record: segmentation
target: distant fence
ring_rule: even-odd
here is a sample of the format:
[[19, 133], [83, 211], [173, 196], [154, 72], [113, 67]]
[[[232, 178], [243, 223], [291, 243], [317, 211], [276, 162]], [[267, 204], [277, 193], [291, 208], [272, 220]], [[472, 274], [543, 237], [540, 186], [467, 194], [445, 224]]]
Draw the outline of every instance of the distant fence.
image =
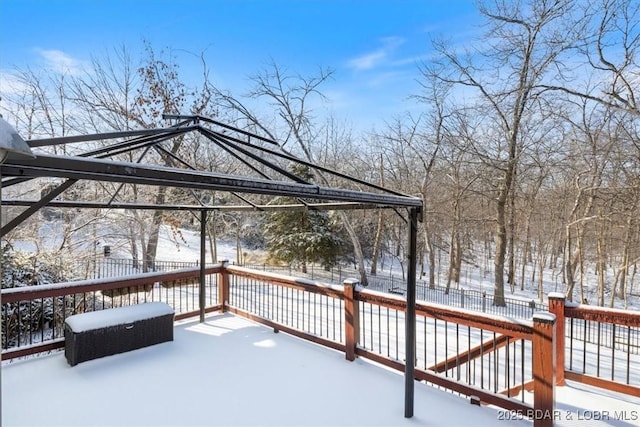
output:
[[[451, 288], [447, 290], [444, 286], [429, 287], [426, 281], [416, 280], [416, 299], [486, 313], [495, 314], [524, 319], [530, 318], [536, 311], [548, 311], [548, 304], [535, 301], [505, 297], [505, 306], [494, 306], [492, 295], [481, 291], [459, 288]], [[75, 262], [74, 269], [76, 276], [84, 280], [126, 276], [134, 275], [148, 272], [160, 272], [199, 267], [199, 261], [155, 261], [145, 269], [142, 261], [107, 257], [95, 258]], [[357, 270], [339, 265], [329, 270], [310, 264], [306, 273], [290, 265], [286, 266], [278, 266], [263, 264], [243, 265], [254, 270], [275, 272], [289, 275], [338, 284], [349, 278], [356, 278], [360, 275]], [[368, 276], [368, 289], [394, 294], [406, 295], [406, 280], [399, 277]]]

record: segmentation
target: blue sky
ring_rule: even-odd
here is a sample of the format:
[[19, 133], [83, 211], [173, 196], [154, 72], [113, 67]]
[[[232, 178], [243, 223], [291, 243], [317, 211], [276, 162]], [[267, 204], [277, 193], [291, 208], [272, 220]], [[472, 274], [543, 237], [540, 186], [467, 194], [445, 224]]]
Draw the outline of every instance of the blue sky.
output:
[[196, 58], [188, 53], [204, 54], [216, 84], [235, 93], [248, 89], [247, 76], [259, 71], [272, 61], [294, 74], [311, 75], [321, 66], [335, 70], [334, 79], [322, 88], [331, 102], [329, 106], [336, 116], [352, 122], [356, 128], [369, 127], [413, 107], [406, 97], [419, 90], [415, 80], [418, 74], [417, 63], [429, 56], [430, 38], [441, 34], [459, 44], [476, 31], [477, 13], [472, 0], [233, 0], [204, 1], [100, 0], [0, 0], [0, 78], [15, 67], [76, 69], [89, 62], [92, 56], [101, 57], [108, 51], [123, 45], [135, 53], [142, 51], [142, 39], [148, 40], [156, 50], [170, 49], [177, 53], [183, 75], [198, 71]]

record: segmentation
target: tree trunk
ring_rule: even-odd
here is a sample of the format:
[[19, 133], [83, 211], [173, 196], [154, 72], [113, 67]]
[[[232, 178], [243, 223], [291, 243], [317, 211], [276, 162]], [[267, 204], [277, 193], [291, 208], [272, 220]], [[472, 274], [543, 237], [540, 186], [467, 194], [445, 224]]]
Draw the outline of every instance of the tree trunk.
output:
[[461, 280], [462, 260], [462, 248], [460, 239], [460, 235], [459, 230], [456, 236], [456, 259], [454, 279], [456, 283], [458, 288]]
[[216, 219], [216, 211], [211, 211], [211, 220], [207, 222], [207, 227], [209, 238], [209, 242], [211, 257], [211, 263], [218, 263], [217, 248], [217, 237], [215, 221]]
[[[613, 308], [615, 304], [615, 298], [616, 294], [615, 290], [620, 280], [624, 270], [625, 270], [624, 266], [617, 270], [613, 280], [611, 296], [609, 306], [609, 308]], [[621, 283], [619, 287], [622, 287]]]
[[496, 306], [505, 306], [506, 304], [504, 294], [504, 276], [505, 258], [507, 246], [506, 235], [505, 210], [506, 204], [506, 189], [500, 190], [503, 194], [499, 197], [497, 205], [496, 226], [496, 234], [495, 238], [496, 246], [494, 262], [495, 271], [494, 278], [494, 299], [493, 304]]
[[543, 274], [545, 262], [544, 258], [542, 257], [543, 258], [539, 260], [538, 265], [539, 269], [538, 276], [538, 298], [539, 302], [543, 302], [544, 295], [543, 278]]
[[[160, 228], [162, 224], [162, 220], [164, 212], [165, 211], [159, 210], [154, 211], [151, 227], [152, 227], [150, 232], [144, 259], [145, 265], [145, 271], [151, 271], [154, 269], [159, 237]], [[166, 187], [159, 187], [157, 192], [155, 201], [156, 205], [161, 205], [165, 204]]]
[[433, 246], [433, 243], [429, 237], [429, 234], [425, 228], [424, 236], [425, 234], [425, 242], [429, 250], [429, 288], [435, 289], [436, 285], [436, 253]]
[[577, 255], [578, 259], [574, 261], [574, 269], [576, 264], [580, 266], [580, 301], [581, 303], [586, 301], [584, 294], [584, 288], [585, 266], [584, 259], [583, 242], [583, 238], [581, 234], [577, 240]]
[[[626, 222], [626, 226], [624, 246], [623, 253], [623, 266], [621, 274], [619, 289], [617, 295], [620, 299], [624, 299], [625, 292], [627, 287], [627, 279], [630, 260], [630, 256], [632, 235], [633, 223], [632, 217], [633, 216], [629, 215]], [[612, 290], [612, 294], [616, 296], [616, 292], [615, 286]]]
[[[371, 263], [370, 274], [374, 276], [377, 274], [377, 261], [379, 253], [382, 238], [383, 220], [383, 211], [379, 209], [378, 214], [376, 230], [374, 241], [372, 257]], [[384, 178], [384, 174], [383, 157], [380, 153], [380, 165], [379, 169], [380, 177], [380, 184], [383, 188], [385, 184]]]
[[241, 265], [243, 264], [242, 255], [242, 249], [240, 235], [240, 228], [239, 219], [236, 228], [236, 259], [236, 263], [237, 265]]
[[[147, 246], [147, 249], [145, 259], [145, 263], [148, 267], [153, 269], [154, 267], [157, 251], [160, 228], [162, 224], [164, 213], [162, 210], [158, 210], [153, 213], [152, 227]], [[166, 201], [167, 187], [159, 187], [156, 196], [156, 205], [164, 205]], [[172, 155], [176, 155], [181, 147], [183, 138], [179, 137], [178, 139], [173, 141], [171, 151]], [[172, 166], [173, 162], [172, 158], [167, 156], [163, 156], [165, 164], [168, 166]]]
[[134, 238], [134, 234], [132, 232], [129, 237], [130, 239], [132, 262], [134, 268], [138, 268], [140, 260], [139, 257], [138, 250], [138, 246]]
[[566, 227], [566, 237], [565, 242], [564, 257], [565, 261], [563, 265], [564, 271], [564, 275], [566, 290], [566, 296], [569, 301], [573, 301], [573, 294], [575, 285], [574, 268], [572, 261], [572, 240], [571, 229], [570, 225]]
[[516, 268], [515, 255], [515, 191], [511, 191], [510, 202], [509, 222], [508, 245], [508, 282], [510, 286], [511, 293], [514, 293], [516, 285], [515, 280], [515, 272]]
[[360, 275], [360, 281], [361, 285], [366, 286], [368, 285], [368, 280], [365, 268], [364, 260], [364, 256], [361, 245], [357, 236], [347, 216], [343, 211], [339, 211], [338, 213], [347, 232], [351, 239], [354, 249], [355, 254], [357, 259], [358, 270]]
[[383, 214], [382, 210], [378, 210], [378, 217], [375, 236], [374, 239], [372, 258], [371, 263], [370, 274], [374, 277], [377, 273], [377, 262], [380, 249], [381, 239], [382, 241], [383, 218]]
[[598, 228], [598, 235], [596, 249], [597, 247], [597, 256], [598, 284], [597, 288], [598, 302], [598, 306], [604, 306], [604, 292], [605, 284], [606, 262], [606, 257], [605, 228], [605, 224], [600, 224]]
[[604, 306], [604, 302], [605, 272], [606, 268], [602, 259], [604, 248], [604, 244], [601, 239], [598, 239], [597, 249], [598, 255], [598, 283], [597, 290], [598, 300], [597, 304], [601, 307]]
[[449, 262], [447, 278], [445, 289], [445, 294], [449, 293], [451, 282], [454, 279], [456, 261], [455, 238], [455, 232], [456, 234], [455, 226], [455, 222], [452, 226], [449, 245]]

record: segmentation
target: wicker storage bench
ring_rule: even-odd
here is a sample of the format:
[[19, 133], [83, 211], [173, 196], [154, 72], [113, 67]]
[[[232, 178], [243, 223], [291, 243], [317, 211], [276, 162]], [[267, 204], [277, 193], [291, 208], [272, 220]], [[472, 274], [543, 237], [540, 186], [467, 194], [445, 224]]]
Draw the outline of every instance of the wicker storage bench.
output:
[[68, 362], [72, 366], [85, 361], [116, 354], [164, 342], [173, 340], [173, 331], [174, 311], [169, 305], [157, 302], [136, 305], [83, 313], [68, 317], [65, 321], [65, 356]]

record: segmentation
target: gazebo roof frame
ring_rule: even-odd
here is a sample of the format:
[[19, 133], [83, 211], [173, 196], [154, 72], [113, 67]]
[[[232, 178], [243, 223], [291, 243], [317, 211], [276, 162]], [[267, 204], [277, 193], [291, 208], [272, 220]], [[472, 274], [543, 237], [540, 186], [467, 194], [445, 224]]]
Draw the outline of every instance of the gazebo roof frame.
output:
[[[283, 205], [280, 209], [299, 209], [303, 207], [317, 209], [344, 209], [422, 207], [421, 199], [393, 191], [295, 157], [287, 153], [266, 148], [252, 143], [257, 140], [279, 148], [277, 141], [202, 116], [164, 115], [165, 119], [178, 121], [175, 125], [164, 128], [134, 130], [31, 140], [26, 143], [32, 148], [95, 141], [110, 141], [110, 145], [75, 156], [39, 154], [33, 159], [11, 155], [4, 164], [0, 166], [3, 179], [2, 186], [7, 187], [38, 177], [57, 177], [75, 181], [80, 180], [107, 181], [121, 183], [142, 184], [195, 189], [228, 191], [236, 195], [242, 193], [297, 197], [300, 205]], [[195, 131], [260, 174], [260, 178], [239, 176], [198, 170], [187, 162], [175, 156], [161, 146], [161, 142]], [[310, 183], [262, 157], [265, 153], [285, 160], [307, 166], [315, 170], [345, 180], [354, 186], [367, 187], [372, 191], [363, 191], [322, 186]], [[59, 187], [58, 191], [53, 191], [36, 201], [7, 200], [2, 202], [8, 205], [32, 206], [29, 215], [24, 215], [23, 221], [43, 206], [108, 208], [118, 204], [112, 200], [107, 204], [59, 202], [54, 199], [67, 189]], [[109, 160], [112, 155], [154, 148], [183, 167], [171, 167]], [[287, 179], [276, 180], [259, 171], [250, 161], [260, 165]], [[229, 210], [224, 206], [193, 205], [195, 210]], [[167, 203], [162, 208], [168, 210], [185, 210], [186, 206]], [[159, 209], [145, 204], [130, 204], [127, 209]], [[239, 196], [241, 200], [256, 210], [267, 210]], [[305, 198], [322, 201], [328, 204], [304, 202]], [[9, 231], [5, 226], [2, 231], [2, 235]], [[237, 205], [237, 210], [248, 210]]]
[[[406, 328], [406, 360], [415, 360], [415, 302], [417, 221], [423, 204], [421, 199], [393, 191], [292, 156], [282, 151], [273, 150], [252, 143], [252, 139], [282, 148], [276, 141], [202, 116], [164, 115], [164, 119], [175, 120], [175, 124], [169, 127], [60, 137], [26, 141], [31, 148], [95, 141], [115, 141], [105, 147], [74, 156], [39, 154], [32, 158], [9, 155], [0, 166], [1, 188], [13, 186], [34, 178], [47, 177], [67, 179], [38, 200], [0, 200], [3, 205], [26, 206], [28, 207], [0, 229], [1, 237], [22, 223], [41, 208], [48, 206], [79, 208], [114, 208], [180, 210], [200, 210], [203, 224], [208, 210], [326, 209], [407, 208], [409, 229]], [[247, 204], [246, 206], [193, 206], [170, 204], [160, 206], [116, 202], [114, 197], [107, 203], [80, 201], [62, 201], [54, 199], [80, 180], [101, 181], [205, 190], [228, 191]], [[193, 131], [197, 132], [258, 174], [261, 178], [240, 176], [199, 170], [161, 146], [162, 142]], [[264, 154], [275, 156], [345, 180], [354, 186], [367, 187], [369, 191], [323, 186], [310, 183], [264, 158]], [[185, 167], [181, 168], [110, 160], [113, 155], [143, 150], [140, 161], [151, 148]], [[295, 197], [300, 204], [276, 205], [256, 205], [237, 193]], [[405, 418], [413, 417], [414, 367], [412, 363], [405, 363]], [[284, 178], [274, 179], [261, 170], [256, 164]], [[201, 223], [201, 246], [204, 239], [204, 228]], [[202, 269], [205, 255], [201, 253]]]

